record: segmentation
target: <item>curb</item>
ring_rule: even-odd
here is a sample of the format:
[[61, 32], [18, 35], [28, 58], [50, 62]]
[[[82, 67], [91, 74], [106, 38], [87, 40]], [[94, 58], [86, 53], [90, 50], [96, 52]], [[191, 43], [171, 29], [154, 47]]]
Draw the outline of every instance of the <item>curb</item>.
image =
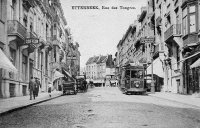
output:
[[161, 99], [167, 100], [173, 102], [174, 102], [185, 105], [190, 106], [194, 108], [196, 108], [200, 109], [200, 106], [187, 103], [185, 103], [178, 101], [165, 98], [159, 97], [160, 96], [150, 95], [148, 93], [148, 96], [155, 97]]
[[21, 110], [28, 107], [41, 103], [54, 99], [62, 96], [62, 94], [51, 98], [50, 98], [38, 101], [30, 104], [18, 107], [14, 108], [11, 109], [4, 112], [0, 113], [0, 117], [13, 112], [19, 110]]

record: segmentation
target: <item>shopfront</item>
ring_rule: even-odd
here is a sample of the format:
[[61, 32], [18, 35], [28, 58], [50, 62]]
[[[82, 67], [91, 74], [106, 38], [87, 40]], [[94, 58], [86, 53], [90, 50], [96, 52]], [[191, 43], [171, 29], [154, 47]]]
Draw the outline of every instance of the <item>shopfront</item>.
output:
[[189, 94], [198, 93], [200, 88], [200, 46], [195, 46], [195, 47], [192, 51], [184, 53], [186, 54], [184, 55], [190, 55], [184, 59], [183, 64], [183, 82], [184, 86], [183, 84], [185, 94]]

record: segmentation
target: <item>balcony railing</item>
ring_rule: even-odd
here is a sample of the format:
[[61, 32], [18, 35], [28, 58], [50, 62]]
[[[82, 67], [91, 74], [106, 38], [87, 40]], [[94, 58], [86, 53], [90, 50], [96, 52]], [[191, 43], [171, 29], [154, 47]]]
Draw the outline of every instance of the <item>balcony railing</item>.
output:
[[168, 29], [165, 31], [164, 36], [165, 41], [169, 39], [170, 37], [175, 36], [180, 36], [181, 34], [181, 24], [175, 24], [173, 25]]
[[19, 21], [15, 20], [9, 20], [7, 21], [8, 25], [8, 30], [7, 31], [8, 35], [16, 35], [20, 37], [20, 38], [24, 38], [25, 39], [27, 35], [27, 33], [26, 29]]
[[34, 32], [28, 32], [27, 35], [28, 38], [37, 38], [37, 34]]

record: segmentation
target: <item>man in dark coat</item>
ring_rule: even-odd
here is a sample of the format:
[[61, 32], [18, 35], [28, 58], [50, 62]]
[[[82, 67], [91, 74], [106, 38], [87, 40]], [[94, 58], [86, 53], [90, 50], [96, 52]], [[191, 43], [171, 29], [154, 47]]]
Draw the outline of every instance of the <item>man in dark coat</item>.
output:
[[32, 99], [32, 94], [34, 99], [35, 99], [36, 91], [36, 85], [35, 80], [32, 76], [31, 79], [29, 83], [30, 99], [31, 101]]
[[87, 81], [84, 79], [83, 81], [84, 91], [87, 91]]
[[36, 85], [36, 97], [38, 96], [39, 90], [39, 86], [41, 89], [41, 85], [39, 79], [39, 78], [36, 77], [35, 79]]

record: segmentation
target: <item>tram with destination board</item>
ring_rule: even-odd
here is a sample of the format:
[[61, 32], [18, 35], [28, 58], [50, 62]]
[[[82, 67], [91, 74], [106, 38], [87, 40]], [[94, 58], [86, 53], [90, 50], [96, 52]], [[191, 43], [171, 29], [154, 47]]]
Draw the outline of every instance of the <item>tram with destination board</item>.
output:
[[120, 87], [122, 91], [126, 94], [145, 94], [146, 92], [145, 79], [144, 75], [145, 77], [145, 67], [142, 65], [141, 64], [129, 63], [122, 67], [121, 71], [120, 82]]

